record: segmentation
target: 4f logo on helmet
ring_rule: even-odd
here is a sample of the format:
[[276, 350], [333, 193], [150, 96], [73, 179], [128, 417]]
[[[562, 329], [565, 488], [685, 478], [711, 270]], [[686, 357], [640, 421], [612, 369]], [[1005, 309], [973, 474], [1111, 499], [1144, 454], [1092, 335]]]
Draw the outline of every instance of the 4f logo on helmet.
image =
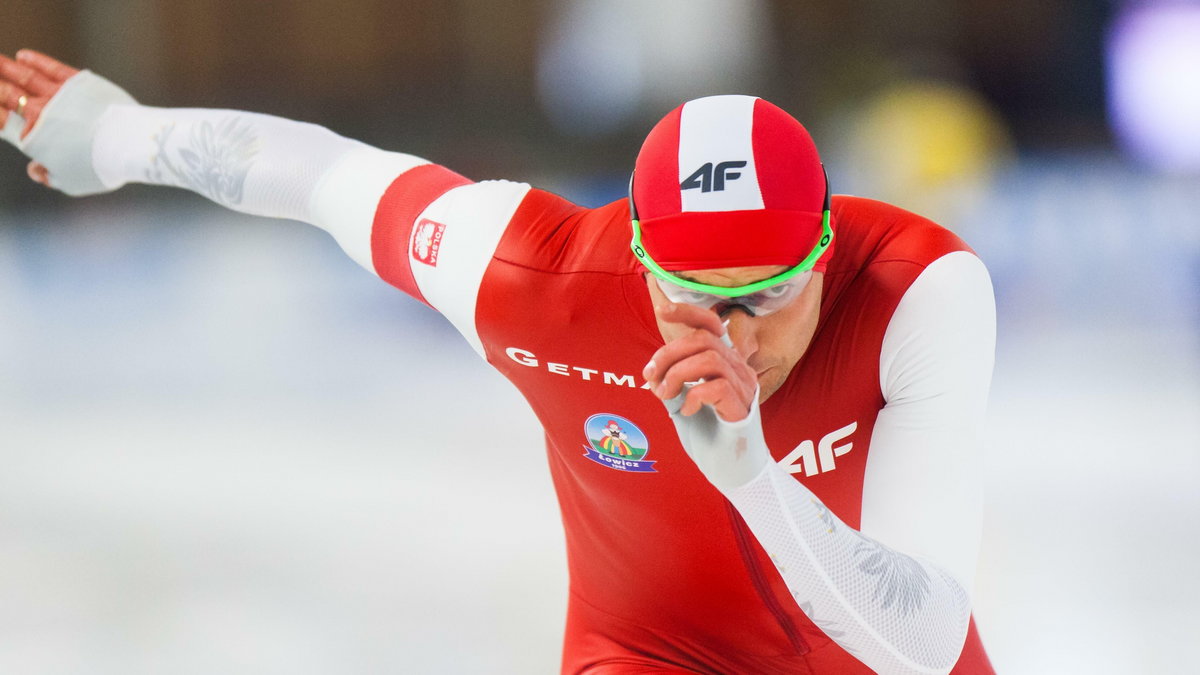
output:
[[730, 170], [746, 167], [747, 161], [724, 161], [715, 165], [711, 162], [706, 163], [694, 172], [680, 184], [682, 190], [700, 188], [702, 192], [723, 191], [727, 180], [735, 180], [741, 176], [741, 172], [734, 172]]

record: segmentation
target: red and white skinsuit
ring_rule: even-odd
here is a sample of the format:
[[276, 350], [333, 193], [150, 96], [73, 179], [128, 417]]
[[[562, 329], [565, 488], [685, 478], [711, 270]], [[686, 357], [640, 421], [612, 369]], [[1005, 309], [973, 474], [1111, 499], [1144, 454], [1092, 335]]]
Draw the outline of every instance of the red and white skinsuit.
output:
[[[925, 667], [909, 658], [940, 612], [936, 599], [904, 583], [915, 558], [966, 599], [951, 642], [964, 645], [952, 673], [992, 673], [973, 623], [966, 629], [981, 519], [979, 432], [993, 360], [994, 308], [986, 270], [958, 237], [926, 220], [885, 204], [852, 197], [834, 197], [835, 247], [824, 274], [819, 323], [811, 345], [780, 389], [760, 409], [775, 476], [784, 476], [830, 528], [859, 538], [865, 556], [837, 569], [821, 566], [820, 546], [802, 542], [817, 571], [797, 578], [790, 559], [768, 557], [758, 539], [759, 505], [717, 492], [684, 451], [663, 403], [642, 386], [641, 369], [664, 341], [656, 328], [643, 270], [629, 252], [630, 224], [625, 200], [592, 210], [523, 184], [500, 181], [475, 183], [420, 158], [378, 150], [309, 125], [238, 111], [153, 109], [130, 103], [104, 104], [83, 159], [106, 189], [139, 181], [188, 188], [243, 212], [302, 220], [324, 228], [364, 267], [446, 315], [475, 349], [519, 388], [545, 428], [547, 453], [566, 532], [571, 584], [562, 672], [841, 673], [871, 672], [856, 656], [887, 652], [896, 672], [947, 672], [952, 666]], [[587, 421], [619, 419], [641, 459], [601, 461], [591, 455]], [[105, 87], [86, 72], [69, 96], [88, 99], [87, 87]], [[620, 318], [620, 330], [595, 327], [597, 310]], [[807, 600], [809, 591], [836, 599], [833, 605]], [[39, 124], [55, 125], [53, 101]]]

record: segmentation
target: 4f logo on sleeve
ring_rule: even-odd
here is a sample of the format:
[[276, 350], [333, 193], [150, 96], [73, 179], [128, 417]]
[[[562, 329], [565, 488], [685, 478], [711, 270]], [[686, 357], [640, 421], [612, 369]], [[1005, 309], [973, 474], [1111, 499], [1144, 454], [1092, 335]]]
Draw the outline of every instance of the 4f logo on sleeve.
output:
[[701, 192], [724, 191], [726, 181], [731, 181], [740, 177], [742, 173], [730, 171], [747, 166], [747, 161], [724, 161], [715, 165], [711, 162], [706, 163], [694, 172], [680, 184], [682, 190], [700, 188]]
[[853, 449], [853, 442], [840, 443], [855, 432], [857, 428], [857, 420], [843, 427], [824, 435], [816, 445], [810, 440], [805, 440], [801, 443], [779, 462], [789, 473], [796, 474], [802, 472], [808, 477], [836, 469], [835, 457], [844, 455]]
[[411, 254], [414, 259], [431, 266], [437, 266], [438, 256], [446, 225], [427, 219], [422, 219], [414, 229]]

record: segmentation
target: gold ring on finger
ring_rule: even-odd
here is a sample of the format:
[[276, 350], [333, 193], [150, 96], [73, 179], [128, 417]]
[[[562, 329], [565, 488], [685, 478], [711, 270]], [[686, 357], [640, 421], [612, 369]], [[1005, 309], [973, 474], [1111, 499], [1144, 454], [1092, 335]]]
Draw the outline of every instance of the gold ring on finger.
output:
[[18, 103], [15, 111], [16, 115], [23, 117], [26, 106], [28, 102], [28, 98], [27, 95], [21, 95], [18, 99]]

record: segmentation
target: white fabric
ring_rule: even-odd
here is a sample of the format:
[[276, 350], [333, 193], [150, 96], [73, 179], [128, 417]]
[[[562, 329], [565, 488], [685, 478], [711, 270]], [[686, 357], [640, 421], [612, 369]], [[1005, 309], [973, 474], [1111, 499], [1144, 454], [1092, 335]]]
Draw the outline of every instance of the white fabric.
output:
[[170, 185], [195, 191], [231, 209], [257, 215], [298, 219], [329, 231], [352, 258], [373, 272], [370, 242], [375, 210], [388, 185], [399, 175], [428, 161], [407, 154], [386, 152], [337, 135], [321, 127], [256, 113], [205, 109], [165, 109], [142, 106], [116, 85], [87, 70], [69, 79], [43, 111], [35, 128], [24, 140], [19, 138], [25, 120], [11, 113], [0, 136], [49, 169], [51, 186], [74, 196], [110, 191], [130, 182]]
[[24, 128], [26, 121], [23, 117], [17, 115], [15, 111], [10, 111], [4, 126], [0, 128], [0, 139], [20, 148], [21, 141], [20, 136]]
[[386, 190], [397, 177], [416, 166], [428, 164], [427, 160], [403, 153], [387, 152], [365, 145], [361, 145], [344, 153], [327, 172], [314, 189], [310, 204], [312, 223], [331, 233], [348, 255], [366, 269], [374, 271], [371, 244], [371, 235], [377, 208]]
[[890, 549], [842, 523], [809, 490], [777, 464], [769, 463], [754, 481], [724, 493], [741, 514], [757, 540], [769, 554], [800, 608], [824, 633], [880, 675], [949, 673], [958, 659], [967, 634], [971, 610], [969, 595], [951, 574], [935, 564]]
[[[530, 189], [529, 184], [504, 181], [485, 181], [461, 186], [448, 191], [429, 205], [417, 218], [418, 223], [426, 219], [444, 226], [436, 265], [425, 264], [410, 256], [410, 263], [415, 281], [423, 297], [453, 324], [480, 356], [486, 357], [475, 321], [477, 298], [482, 279], [508, 223]], [[413, 227], [413, 237], [421, 234], [422, 228]], [[414, 250], [410, 239], [408, 251]]]
[[[689, 417], [680, 413], [692, 385], [686, 383], [679, 395], [664, 402], [686, 452], [711, 484], [723, 492], [745, 484], [757, 476], [770, 461], [770, 453], [763, 435], [759, 405], [759, 391], [756, 387], [748, 417], [733, 423], [722, 420], [711, 406], [705, 405]], [[731, 346], [726, 335], [722, 340]]]
[[973, 583], [982, 526], [982, 426], [993, 365], [996, 329], [994, 295], [988, 272], [978, 257], [966, 251], [951, 253], [931, 263], [904, 294], [888, 325], [880, 356], [880, 384], [886, 403], [875, 422], [864, 481], [860, 531], [895, 549], [934, 560], [954, 574], [969, 592]]
[[[832, 639], [878, 673], [946, 673], [952, 669], [964, 644], [971, 612], [970, 592], [981, 529], [980, 429], [992, 367], [995, 336], [995, 312], [991, 284], [983, 264], [973, 254], [956, 251], [930, 264], [907, 290], [890, 321], [881, 352], [880, 384], [887, 403], [877, 419], [866, 470], [861, 532], [846, 526], [788, 471], [792, 455], [777, 464], [769, 461], [755, 409], [742, 423], [725, 423], [707, 407], [693, 419], [672, 415], [685, 448], [709, 480], [730, 500], [776, 565], [800, 608]], [[832, 441], [821, 452], [830, 467], [838, 450]], [[747, 482], [746, 467], [765, 466]]]
[[[255, 215], [290, 218], [315, 224], [331, 233], [347, 253], [362, 266], [374, 272], [371, 237], [376, 209], [385, 191], [398, 176], [428, 161], [408, 154], [386, 152], [340, 136], [322, 127], [251, 112], [210, 109], [163, 109], [130, 104], [109, 105], [99, 117], [89, 159], [99, 182], [108, 190], [133, 182], [181, 187], [203, 195], [228, 208]], [[476, 301], [481, 280], [507, 224], [530, 188], [529, 184], [493, 181], [460, 186], [438, 197], [417, 217], [441, 223], [443, 239], [435, 266], [410, 258], [415, 280], [423, 296], [458, 328], [475, 350], [483, 356], [483, 347], [474, 322]]]
[[135, 104], [134, 99], [118, 86], [99, 76], [85, 70], [71, 77], [45, 107], [32, 131], [23, 139], [19, 138], [26, 120], [11, 113], [0, 137], [16, 146], [28, 157], [48, 168], [50, 185], [72, 196], [82, 196], [106, 192], [117, 187], [105, 185], [93, 170], [92, 155], [93, 143], [105, 113], [117, 104]]
[[[331, 233], [354, 260], [374, 272], [370, 238], [376, 209], [385, 191], [399, 175], [427, 161], [410, 155], [386, 152], [342, 137], [322, 127], [254, 113], [206, 109], [162, 109], [136, 106], [113, 106], [105, 116], [95, 145], [96, 171], [111, 188], [131, 181], [170, 185], [191, 189], [229, 208], [257, 215], [291, 218], [312, 223]], [[409, 258], [416, 284], [424, 298], [454, 324], [480, 356], [484, 353], [475, 323], [476, 301], [484, 273], [508, 223], [531, 186], [499, 180], [458, 186], [437, 197], [417, 218], [418, 223], [427, 219], [443, 226], [436, 265]], [[423, 228], [413, 227], [413, 237], [422, 234]], [[407, 250], [415, 250], [410, 239]]]
[[96, 173], [110, 190], [130, 182], [177, 186], [197, 192], [228, 208], [255, 215], [295, 219], [317, 225], [331, 233], [346, 252], [364, 268], [373, 271], [370, 240], [376, 206], [390, 183], [404, 172], [427, 161], [407, 154], [386, 152], [341, 136], [319, 126], [251, 112], [211, 109], [168, 109], [131, 105], [112, 105], [102, 116], [92, 153]]
[[[682, 211], [724, 211], [762, 209], [764, 205], [756, 174], [752, 142], [753, 112], [757, 97], [730, 95], [708, 97], [690, 101], [682, 107], [680, 122], [679, 163], [679, 179], [682, 183], [707, 164], [713, 174], [711, 186], [722, 180], [721, 188], [707, 191], [697, 188], [681, 190]], [[722, 171], [722, 163], [732, 161], [745, 162], [745, 166]]]
[[198, 193], [228, 208], [251, 214], [311, 221], [309, 197], [327, 169], [343, 154], [363, 144], [339, 136], [322, 127], [250, 112], [210, 109], [166, 109], [133, 105], [113, 106], [105, 115], [93, 149], [96, 172], [109, 188], [132, 182], [182, 187]]

